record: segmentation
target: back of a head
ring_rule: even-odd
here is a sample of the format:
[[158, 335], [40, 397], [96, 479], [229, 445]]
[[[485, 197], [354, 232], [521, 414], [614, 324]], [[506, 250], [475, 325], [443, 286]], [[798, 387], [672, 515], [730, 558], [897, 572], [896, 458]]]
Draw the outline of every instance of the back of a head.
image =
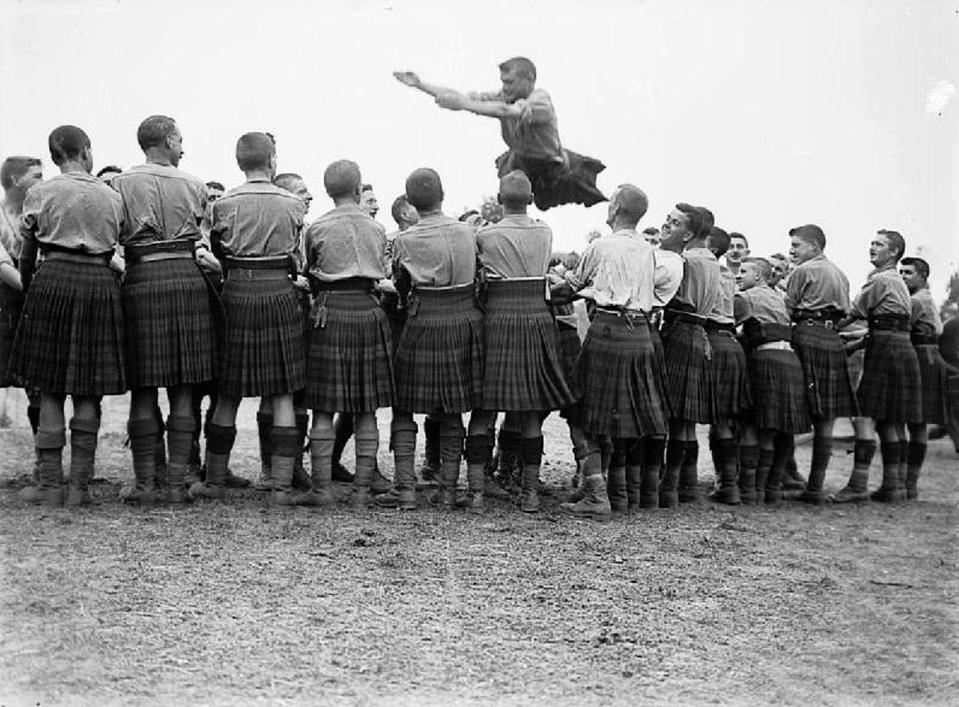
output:
[[648, 197], [641, 189], [631, 184], [623, 184], [617, 187], [615, 198], [618, 209], [617, 216], [625, 220], [634, 226], [645, 216], [648, 208]]
[[722, 229], [716, 226], [712, 226], [707, 237], [707, 246], [712, 253], [717, 257], [721, 257], [728, 251], [730, 243], [730, 235]]
[[287, 191], [292, 191], [296, 185], [296, 183], [303, 180], [302, 176], [298, 174], [289, 172], [275, 175], [273, 179], [273, 184]]
[[108, 165], [98, 170], [95, 176], [102, 179], [103, 175], [112, 173], [115, 174], [122, 174], [122, 170], [119, 166], [113, 165]]
[[748, 257], [742, 260], [744, 265], [749, 264], [756, 266], [763, 281], [768, 283], [771, 280], [773, 273], [772, 263], [767, 259], [760, 257]]
[[403, 194], [395, 198], [392, 203], [390, 211], [393, 219], [399, 227], [402, 225], [404, 218], [404, 210], [410, 205], [405, 194]]
[[268, 169], [276, 152], [274, 140], [271, 136], [263, 132], [249, 132], [240, 137], [236, 146], [236, 158], [239, 168], [245, 172]]
[[221, 191], [225, 191], [225, 188], [223, 184], [216, 181], [209, 181], [204, 185], [209, 189], [215, 189]]
[[405, 186], [406, 196], [409, 202], [419, 211], [436, 210], [442, 203], [444, 196], [441, 180], [439, 174], [431, 168], [420, 168], [413, 171], [406, 180]]
[[532, 61], [525, 57], [513, 57], [502, 62], [498, 67], [502, 71], [510, 71], [514, 72], [519, 76], [523, 77], [535, 82], [537, 77], [536, 67]]
[[348, 160], [337, 160], [329, 165], [324, 172], [323, 181], [326, 193], [333, 199], [359, 196], [362, 180], [359, 166], [355, 162]]
[[57, 166], [71, 160], [79, 159], [85, 150], [91, 147], [90, 139], [81, 128], [71, 125], [62, 125], [53, 130], [48, 139], [48, 145], [52, 160]]
[[160, 115], [153, 115], [142, 121], [137, 130], [137, 140], [140, 147], [144, 152], [150, 148], [155, 147], [165, 147], [167, 138], [177, 130], [176, 122], [171, 117]]
[[523, 208], [532, 203], [533, 195], [531, 183], [527, 175], [520, 170], [513, 170], [501, 178], [499, 188], [499, 195], [500, 201], [506, 208]]
[[688, 230], [694, 238], [702, 238], [705, 226], [705, 216], [703, 210], [690, 204], [684, 202], [677, 204], [675, 208], [686, 216], [688, 225]]
[[824, 250], [826, 245], [826, 236], [820, 227], [814, 224], [809, 224], [793, 228], [788, 231], [790, 237], [795, 237], [799, 238], [805, 242], [818, 246], [819, 250]]
[[41, 160], [37, 158], [24, 156], [10, 156], [3, 160], [2, 165], [0, 165], [0, 185], [4, 189], [10, 189], [13, 185], [13, 179], [22, 176], [32, 167], [41, 165]]
[[708, 237], [712, 228], [715, 226], [715, 217], [712, 211], [706, 207], [702, 206], [697, 206], [703, 217], [703, 223], [700, 237]]

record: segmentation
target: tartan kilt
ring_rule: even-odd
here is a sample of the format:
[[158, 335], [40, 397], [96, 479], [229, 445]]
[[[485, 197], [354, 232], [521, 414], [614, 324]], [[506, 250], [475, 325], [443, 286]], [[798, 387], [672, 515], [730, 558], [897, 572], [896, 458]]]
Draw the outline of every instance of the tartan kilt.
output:
[[857, 393], [861, 414], [878, 421], [901, 423], [922, 423], [922, 405], [921, 396], [922, 384], [917, 355], [907, 332], [879, 330], [870, 332], [864, 360], [863, 375]]
[[748, 356], [748, 361], [752, 393], [754, 404], [749, 418], [760, 430], [772, 430], [793, 435], [807, 432], [812, 424], [806, 399], [805, 382], [802, 365], [794, 351], [773, 349], [759, 351], [752, 349]]
[[8, 375], [21, 385], [38, 389], [46, 394], [86, 396], [119, 395], [127, 390], [124, 320], [119, 282], [107, 264], [87, 264], [49, 259], [38, 266], [24, 304], [10, 358]]
[[364, 290], [332, 290], [319, 293], [317, 305], [326, 307], [325, 325], [311, 329], [307, 361], [306, 402], [309, 408], [323, 412], [368, 413], [394, 404], [394, 377], [390, 328], [387, 316], [371, 293]]
[[577, 378], [577, 364], [582, 345], [576, 327], [557, 322], [557, 348], [565, 379], [574, 399], [579, 399], [580, 393]]
[[851, 383], [844, 344], [836, 330], [820, 325], [801, 322], [794, 325], [791, 342], [803, 368], [809, 414], [815, 419], [827, 420], [842, 417], [854, 417], [859, 415], [859, 406]]
[[229, 271], [221, 294], [226, 317], [226, 327], [220, 379], [220, 393], [235, 397], [255, 397], [290, 394], [302, 388], [305, 383], [305, 357], [303, 313], [298, 292], [287, 276], [265, 279], [259, 273], [272, 271], [256, 271], [234, 268]]
[[752, 399], [749, 375], [745, 353], [742, 346], [732, 333], [727, 331], [707, 331], [707, 337], [711, 348], [712, 386], [712, 396], [715, 414], [721, 418], [735, 418], [747, 412], [752, 406]]
[[922, 421], [928, 424], [936, 424], [943, 425], [948, 424], [950, 417], [948, 369], [946, 363], [942, 357], [937, 345], [933, 344], [914, 345], [919, 365], [921, 381]]
[[15, 381], [6, 375], [15, 336], [23, 303], [23, 296], [21, 292], [4, 283], [0, 283], [0, 387], [7, 387], [15, 385]]
[[121, 288], [126, 330], [128, 383], [131, 390], [201, 383], [215, 378], [218, 357], [210, 290], [206, 280], [194, 259], [177, 258], [147, 262], [138, 262], [129, 266]]
[[699, 324], [677, 321], [666, 325], [662, 331], [663, 358], [666, 383], [666, 394], [671, 418], [687, 422], [713, 423], [715, 419], [712, 397], [712, 368], [708, 357], [708, 339], [704, 328]]
[[552, 207], [572, 203], [582, 204], [588, 207], [608, 200], [596, 186], [597, 175], [604, 170], [605, 166], [600, 160], [564, 149], [564, 162], [526, 157], [511, 149], [497, 157], [496, 164], [500, 179], [514, 169], [518, 169], [524, 172], [530, 180], [535, 204], [540, 210], [545, 211]]
[[491, 411], [510, 412], [558, 410], [574, 402], [574, 397], [567, 383], [558, 350], [557, 325], [545, 299], [545, 287], [543, 279], [492, 281], [488, 283], [485, 322], [485, 371], [482, 389], [482, 409]]
[[626, 317], [600, 311], [596, 313], [583, 343], [577, 366], [578, 383], [582, 392], [575, 421], [589, 436], [608, 435], [612, 437], [633, 438], [667, 434], [668, 404], [665, 394], [665, 380], [656, 355], [650, 326], [642, 319], [631, 324]]
[[414, 298], [395, 353], [395, 407], [404, 412], [461, 414], [480, 406], [483, 380], [483, 349], [484, 337], [483, 314], [475, 304], [475, 287], [471, 283], [465, 287], [442, 291], [414, 290]]

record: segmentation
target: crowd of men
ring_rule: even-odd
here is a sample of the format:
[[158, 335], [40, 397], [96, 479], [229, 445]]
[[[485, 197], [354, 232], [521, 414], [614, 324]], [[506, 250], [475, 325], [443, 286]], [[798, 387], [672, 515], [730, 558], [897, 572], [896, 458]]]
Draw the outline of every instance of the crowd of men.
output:
[[[180, 171], [183, 138], [174, 119], [157, 114], [141, 122], [136, 135], [146, 161], [126, 171], [110, 166], [94, 177], [91, 140], [81, 128], [64, 124], [49, 134], [50, 157], [62, 174], [45, 181], [38, 158], [9, 157], [2, 164], [0, 347], [5, 384], [26, 388], [36, 451], [35, 483], [20, 492], [22, 501], [50, 505], [89, 503], [102, 396], [130, 393], [128, 431], [135, 485], [124, 500], [144, 505], [224, 499], [227, 488], [249, 484], [229, 470], [238, 407], [244, 398], [259, 397], [260, 489], [269, 491], [274, 505], [325, 507], [333, 503], [332, 482], [350, 480], [353, 507], [417, 508], [416, 415], [426, 415], [427, 461], [420, 475], [438, 484], [433, 503], [482, 514], [488, 497], [516, 491], [522, 512], [539, 511], [544, 419], [558, 410], [567, 423], [577, 470], [574, 494], [560, 508], [576, 516], [602, 518], [639, 509], [668, 508], [700, 500], [698, 425], [708, 425], [717, 484], [710, 497], [719, 503], [780, 505], [789, 489], [806, 504], [916, 499], [930, 424], [949, 424], [951, 367], [938, 352], [942, 323], [927, 286], [929, 263], [905, 257], [906, 241], [896, 230], [878, 230], [868, 249], [874, 270], [853, 299], [846, 276], [825, 256], [826, 234], [812, 223], [789, 230], [789, 256], [751, 257], [746, 237], [718, 228], [708, 208], [678, 203], [660, 229], [638, 230], [649, 203], [640, 187], [622, 183], [609, 197], [605, 232], [593, 238], [581, 256], [554, 253], [551, 228], [527, 214], [537, 190], [519, 158], [500, 172], [497, 218], [446, 216], [441, 176], [429, 168], [414, 169], [390, 211], [399, 229], [390, 235], [376, 220], [377, 198], [354, 162], [340, 159], [326, 167], [322, 184], [334, 207], [311, 223], [305, 221], [312, 197], [301, 175], [277, 172], [276, 144], [270, 133], [247, 132], [236, 143], [236, 160], [247, 181], [231, 190]], [[847, 486], [830, 496], [823, 487], [837, 417], [856, 420], [855, 460]], [[391, 408], [392, 481], [378, 471], [377, 409]], [[813, 431], [812, 463], [805, 479], [795, 469], [793, 437]], [[866, 489], [878, 435], [883, 474], [879, 489]], [[584, 340], [577, 333], [576, 299], [587, 302], [590, 323]], [[339, 459], [349, 436], [355, 437], [355, 472], [347, 472]], [[68, 432], [71, 451], [68, 481], [64, 486], [63, 452]], [[170, 412], [164, 421], [157, 398], [165, 388]], [[73, 417], [65, 421], [65, 397], [72, 398]], [[465, 457], [466, 493], [457, 491]]]

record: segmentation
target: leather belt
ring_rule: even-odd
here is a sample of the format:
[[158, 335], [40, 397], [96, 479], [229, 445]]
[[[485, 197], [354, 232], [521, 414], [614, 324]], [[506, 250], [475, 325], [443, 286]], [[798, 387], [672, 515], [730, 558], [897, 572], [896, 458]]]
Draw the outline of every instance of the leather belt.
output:
[[91, 254], [74, 251], [56, 250], [51, 250], [44, 255], [44, 261], [58, 261], [89, 265], [108, 266], [112, 257], [112, 253], [100, 254]]
[[777, 341], [773, 342], [769, 342], [758, 345], [755, 349], [756, 352], [770, 350], [793, 351], [793, 349], [790, 342], [786, 341]]

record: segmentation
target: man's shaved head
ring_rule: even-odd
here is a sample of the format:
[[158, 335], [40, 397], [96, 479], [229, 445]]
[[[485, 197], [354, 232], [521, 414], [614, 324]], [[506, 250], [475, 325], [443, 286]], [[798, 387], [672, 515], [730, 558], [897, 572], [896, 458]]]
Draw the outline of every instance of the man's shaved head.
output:
[[81, 128], [70, 125], [62, 125], [52, 131], [48, 139], [48, 145], [52, 160], [56, 165], [60, 165], [67, 161], [79, 159], [85, 150], [91, 147], [90, 139]]
[[507, 207], [524, 207], [532, 203], [533, 194], [530, 180], [525, 173], [520, 170], [513, 170], [501, 178], [498, 195], [500, 203]]
[[359, 166], [355, 162], [348, 160], [337, 160], [329, 165], [325, 170], [323, 180], [325, 190], [330, 197], [335, 199], [355, 196], [359, 196], [362, 180]]
[[276, 153], [274, 139], [269, 135], [262, 132], [249, 132], [240, 137], [236, 146], [236, 157], [239, 168], [244, 172], [270, 168], [272, 159]]
[[439, 174], [435, 170], [428, 168], [420, 168], [413, 171], [406, 180], [405, 188], [408, 201], [419, 211], [433, 210], [441, 205], [444, 198], [443, 188]]
[[631, 184], [621, 184], [614, 192], [614, 200], [617, 216], [634, 227], [646, 214], [648, 207], [648, 197], [641, 189]]
[[716, 226], [712, 226], [707, 237], [707, 247], [717, 258], [723, 256], [728, 251], [730, 244], [730, 236], [726, 231]]

